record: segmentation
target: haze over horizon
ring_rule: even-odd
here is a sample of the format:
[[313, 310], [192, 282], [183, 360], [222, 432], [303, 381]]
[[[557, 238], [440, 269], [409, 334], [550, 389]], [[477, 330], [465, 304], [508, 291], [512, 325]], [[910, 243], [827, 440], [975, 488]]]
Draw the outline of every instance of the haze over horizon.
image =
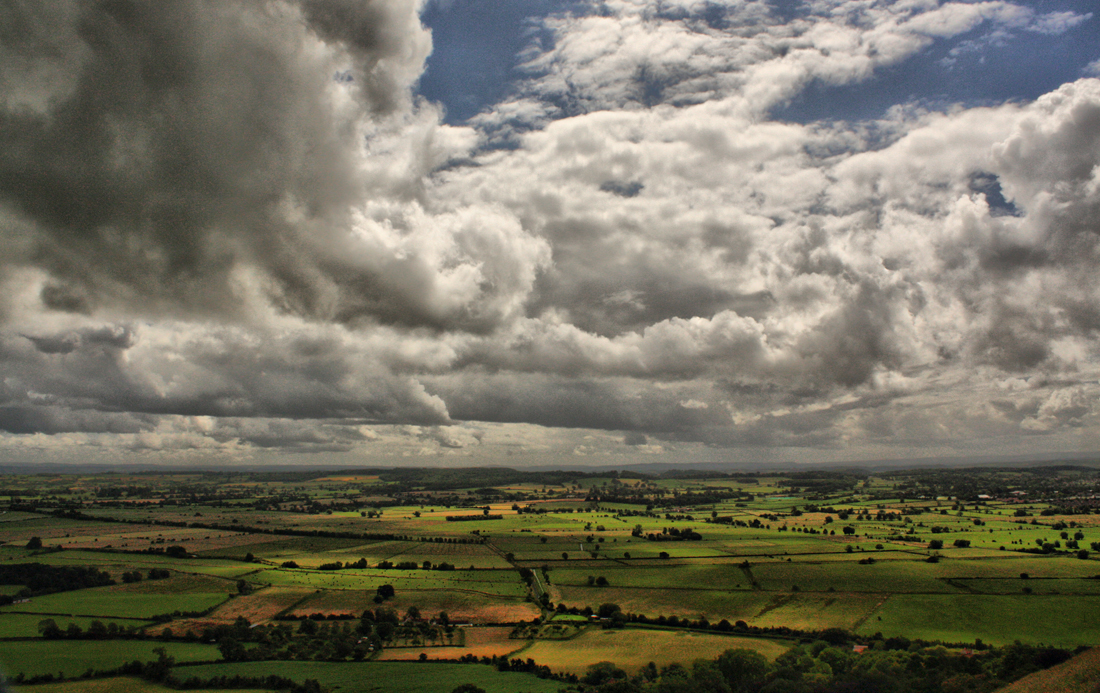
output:
[[162, 3], [110, 2], [13, 2], [0, 6], [0, 456], [0, 463], [423, 465], [617, 465], [1076, 456], [1100, 450], [1100, 17], [1086, 0], [988, 1], [766, 0], [290, 0]]

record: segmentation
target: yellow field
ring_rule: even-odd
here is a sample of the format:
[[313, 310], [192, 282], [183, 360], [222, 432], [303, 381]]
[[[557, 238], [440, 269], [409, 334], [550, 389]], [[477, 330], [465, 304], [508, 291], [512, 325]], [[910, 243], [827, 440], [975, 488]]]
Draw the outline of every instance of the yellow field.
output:
[[523, 659], [530, 658], [556, 672], [583, 674], [589, 665], [601, 661], [611, 661], [629, 673], [634, 673], [651, 661], [655, 662], [659, 667], [674, 663], [688, 664], [697, 658], [712, 659], [727, 649], [752, 649], [773, 660], [789, 648], [786, 644], [771, 640], [675, 631], [649, 630], [590, 630], [569, 641], [537, 641], [514, 655]]
[[[416, 606], [425, 617], [433, 617], [442, 611], [446, 611], [451, 622], [484, 623], [516, 622], [520, 620], [529, 620], [540, 616], [540, 610], [532, 603], [518, 599], [492, 598], [480, 593], [455, 590], [405, 590], [399, 591], [395, 598], [386, 602], [385, 606], [403, 614], [411, 606]], [[296, 616], [308, 616], [314, 613], [335, 614], [347, 614], [357, 617], [366, 609], [374, 609], [379, 606], [373, 602], [374, 593], [366, 591], [336, 590], [316, 592], [313, 596], [299, 604], [291, 613]]]
[[464, 629], [465, 647], [390, 648], [383, 650], [378, 659], [384, 661], [406, 661], [417, 660], [422, 652], [430, 659], [457, 659], [470, 654], [480, 657], [488, 657], [509, 655], [527, 644], [526, 641], [509, 639], [510, 627], [477, 627]]

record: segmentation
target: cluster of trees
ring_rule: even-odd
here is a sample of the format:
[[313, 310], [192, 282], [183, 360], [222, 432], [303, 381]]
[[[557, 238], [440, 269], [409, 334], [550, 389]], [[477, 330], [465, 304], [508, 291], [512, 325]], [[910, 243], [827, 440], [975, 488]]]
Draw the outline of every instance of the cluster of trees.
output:
[[58, 625], [54, 619], [44, 619], [38, 623], [39, 634], [43, 637], [49, 639], [104, 639], [130, 635], [136, 632], [138, 628], [132, 627], [124, 628], [113, 622], [106, 624], [98, 620], [93, 620], [89, 625], [87, 630], [82, 629], [78, 624], [70, 622], [64, 630]]
[[[169, 578], [171, 573], [167, 569], [153, 568], [148, 571], [147, 576], [149, 580], [157, 580]], [[121, 576], [123, 582], [128, 584], [142, 581], [143, 577], [141, 572], [137, 570], [124, 572]]]
[[682, 529], [675, 527], [664, 527], [661, 532], [644, 533], [640, 524], [635, 526], [632, 532], [632, 536], [644, 538], [649, 541], [697, 541], [702, 539], [702, 535], [689, 528]]
[[686, 666], [674, 664], [658, 669], [652, 662], [636, 676], [629, 676], [612, 662], [601, 662], [591, 665], [579, 682], [580, 690], [592, 693], [923, 693], [989, 692], [1030, 673], [1064, 661], [1072, 655], [1065, 650], [1016, 644], [1003, 648], [968, 654], [950, 651], [942, 647], [925, 647], [902, 638], [877, 639], [863, 652], [856, 652], [849, 641], [835, 635], [831, 640], [821, 640], [796, 647], [770, 662], [757, 652], [743, 649], [728, 650], [713, 660], [698, 659]]
[[[479, 659], [476, 655], [468, 654], [456, 660], [461, 663], [482, 664], [493, 666], [499, 671], [523, 672], [532, 674], [544, 679], [569, 680], [576, 681], [576, 677], [563, 677], [552, 672], [549, 667], [537, 664], [531, 657], [525, 660], [495, 655], [491, 657], [484, 656]], [[487, 693], [482, 689], [472, 684], [464, 684], [453, 689], [451, 693]]]
[[425, 570], [431, 570], [448, 571], [455, 570], [455, 565], [444, 561], [433, 565], [431, 561], [426, 560], [419, 564], [413, 561], [407, 561], [396, 563], [396, 564], [387, 560], [383, 560], [375, 567], [379, 569], [389, 569], [412, 570], [420, 569]]
[[9, 595], [0, 595], [0, 605], [9, 604], [15, 600], [39, 595], [115, 584], [109, 573], [91, 567], [71, 566], [54, 566], [37, 563], [0, 564], [0, 584], [9, 585], [22, 585], [23, 587], [14, 597]]
[[[434, 564], [430, 561], [426, 560], [421, 563], [417, 563], [413, 561], [407, 561], [395, 563], [384, 559], [376, 565], [374, 569], [423, 570], [431, 570], [448, 571], [457, 569], [453, 564], [445, 562]], [[366, 569], [368, 565], [366, 559], [362, 558], [354, 562], [343, 563], [338, 561], [319, 565], [316, 569], [326, 571], [350, 569]], [[299, 569], [300, 565], [296, 561], [291, 560], [282, 562], [279, 567], [290, 569]]]
[[[719, 516], [715, 513], [711, 518], [703, 520], [709, 522], [728, 525], [745, 528], [764, 529], [770, 529], [770, 525], [766, 525], [758, 518], [754, 518], [750, 523], [740, 519], [736, 519], [732, 516]], [[769, 516], [764, 516], [774, 521], [778, 520], [778, 516], [773, 515]]]

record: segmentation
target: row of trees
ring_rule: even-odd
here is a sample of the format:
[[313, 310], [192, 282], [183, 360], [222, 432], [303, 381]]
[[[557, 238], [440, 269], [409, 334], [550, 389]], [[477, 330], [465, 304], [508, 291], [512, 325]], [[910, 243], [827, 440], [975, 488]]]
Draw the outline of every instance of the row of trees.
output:
[[92, 567], [70, 566], [54, 566], [37, 563], [0, 564], [0, 584], [24, 586], [14, 597], [7, 595], [0, 595], [0, 605], [10, 604], [13, 600], [45, 594], [116, 584], [109, 573]]
[[1067, 660], [1072, 654], [1065, 650], [1017, 644], [976, 653], [959, 653], [940, 647], [922, 647], [901, 638], [890, 641], [879, 640], [865, 651], [855, 651], [850, 643], [821, 640], [795, 647], [771, 662], [755, 651], [740, 649], [728, 650], [713, 660], [698, 659], [686, 666], [674, 664], [659, 669], [652, 662], [635, 676], [629, 676], [612, 662], [602, 662], [591, 665], [579, 682], [581, 691], [596, 693], [960, 693], [987, 693], [1030, 673]]

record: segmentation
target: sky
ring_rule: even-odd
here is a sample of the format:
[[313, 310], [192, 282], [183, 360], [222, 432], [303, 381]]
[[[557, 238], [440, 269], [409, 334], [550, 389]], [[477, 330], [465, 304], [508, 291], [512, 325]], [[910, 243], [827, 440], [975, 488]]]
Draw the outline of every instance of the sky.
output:
[[328, 0], [15, 2], [0, 4], [0, 449], [0, 462], [196, 465], [559, 465], [836, 463], [906, 459], [1081, 455], [1100, 451], [1100, 15], [1087, 0], [944, 2], [934, 0]]

